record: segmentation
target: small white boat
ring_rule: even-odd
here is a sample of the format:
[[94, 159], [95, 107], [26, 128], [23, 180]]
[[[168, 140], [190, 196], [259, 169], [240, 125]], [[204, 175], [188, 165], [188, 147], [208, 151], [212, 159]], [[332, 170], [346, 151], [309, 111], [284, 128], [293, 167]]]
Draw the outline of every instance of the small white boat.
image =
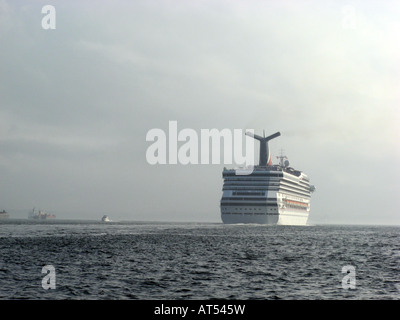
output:
[[110, 222], [111, 221], [107, 215], [104, 215], [101, 220], [103, 222]]

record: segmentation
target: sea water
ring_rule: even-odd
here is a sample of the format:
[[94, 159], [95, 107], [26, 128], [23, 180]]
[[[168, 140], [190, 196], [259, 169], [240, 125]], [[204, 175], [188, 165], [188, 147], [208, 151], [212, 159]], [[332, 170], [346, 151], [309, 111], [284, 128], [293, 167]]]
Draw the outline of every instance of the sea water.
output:
[[8, 219], [0, 221], [0, 299], [119, 299], [163, 300], [190, 299], [282, 299], [289, 300], [308, 299], [400, 299], [400, 226], [356, 226], [334, 225], [294, 226], [233, 225], [215, 223], [98, 222], [94, 221], [37, 221]]

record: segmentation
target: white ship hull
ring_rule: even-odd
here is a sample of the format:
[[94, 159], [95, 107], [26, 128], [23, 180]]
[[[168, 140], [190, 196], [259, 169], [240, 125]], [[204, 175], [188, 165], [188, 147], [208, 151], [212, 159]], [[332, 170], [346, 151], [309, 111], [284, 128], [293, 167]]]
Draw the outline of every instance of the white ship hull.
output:
[[222, 213], [221, 218], [224, 224], [256, 224], [279, 225], [295, 225], [302, 226], [307, 225], [308, 215], [286, 214], [272, 215], [265, 215], [243, 214], [226, 214]]

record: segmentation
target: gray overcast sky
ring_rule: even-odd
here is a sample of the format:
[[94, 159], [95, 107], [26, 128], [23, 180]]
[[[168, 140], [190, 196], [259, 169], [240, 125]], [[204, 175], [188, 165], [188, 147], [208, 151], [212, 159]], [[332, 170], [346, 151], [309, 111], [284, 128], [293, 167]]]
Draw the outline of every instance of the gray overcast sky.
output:
[[[168, 131], [168, 120], [178, 120], [178, 129], [253, 129], [260, 134], [264, 128], [269, 135], [279, 130], [283, 135], [269, 143], [274, 157], [283, 148], [293, 167], [306, 172], [318, 190], [313, 194], [309, 223], [400, 224], [399, 178], [400, 68], [400, 3], [396, 1], [151, 1], [0, 1], [0, 210], [4, 208], [16, 217], [25, 217], [32, 207], [43, 208], [60, 218], [100, 219], [104, 213], [116, 220], [183, 221], [220, 222], [219, 202], [221, 195], [223, 165], [149, 165], [146, 160], [146, 150], [152, 143], [146, 141], [146, 133], [155, 127]], [[56, 30], [42, 29], [42, 6], [52, 4], [56, 10]]]

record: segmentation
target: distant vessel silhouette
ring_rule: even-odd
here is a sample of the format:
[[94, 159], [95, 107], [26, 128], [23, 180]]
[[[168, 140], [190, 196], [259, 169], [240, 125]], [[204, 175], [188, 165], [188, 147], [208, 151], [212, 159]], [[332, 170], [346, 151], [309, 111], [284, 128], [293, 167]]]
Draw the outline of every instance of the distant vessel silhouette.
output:
[[29, 218], [32, 219], [38, 219], [43, 220], [56, 218], [57, 217], [53, 214], [50, 214], [43, 211], [44, 210], [35, 211], [35, 208], [33, 208], [31, 212], [29, 214]]
[[0, 212], [0, 219], [5, 219], [9, 218], [9, 214], [4, 210]]
[[104, 215], [101, 220], [103, 222], [110, 222], [111, 221], [108, 216], [109, 215]]

